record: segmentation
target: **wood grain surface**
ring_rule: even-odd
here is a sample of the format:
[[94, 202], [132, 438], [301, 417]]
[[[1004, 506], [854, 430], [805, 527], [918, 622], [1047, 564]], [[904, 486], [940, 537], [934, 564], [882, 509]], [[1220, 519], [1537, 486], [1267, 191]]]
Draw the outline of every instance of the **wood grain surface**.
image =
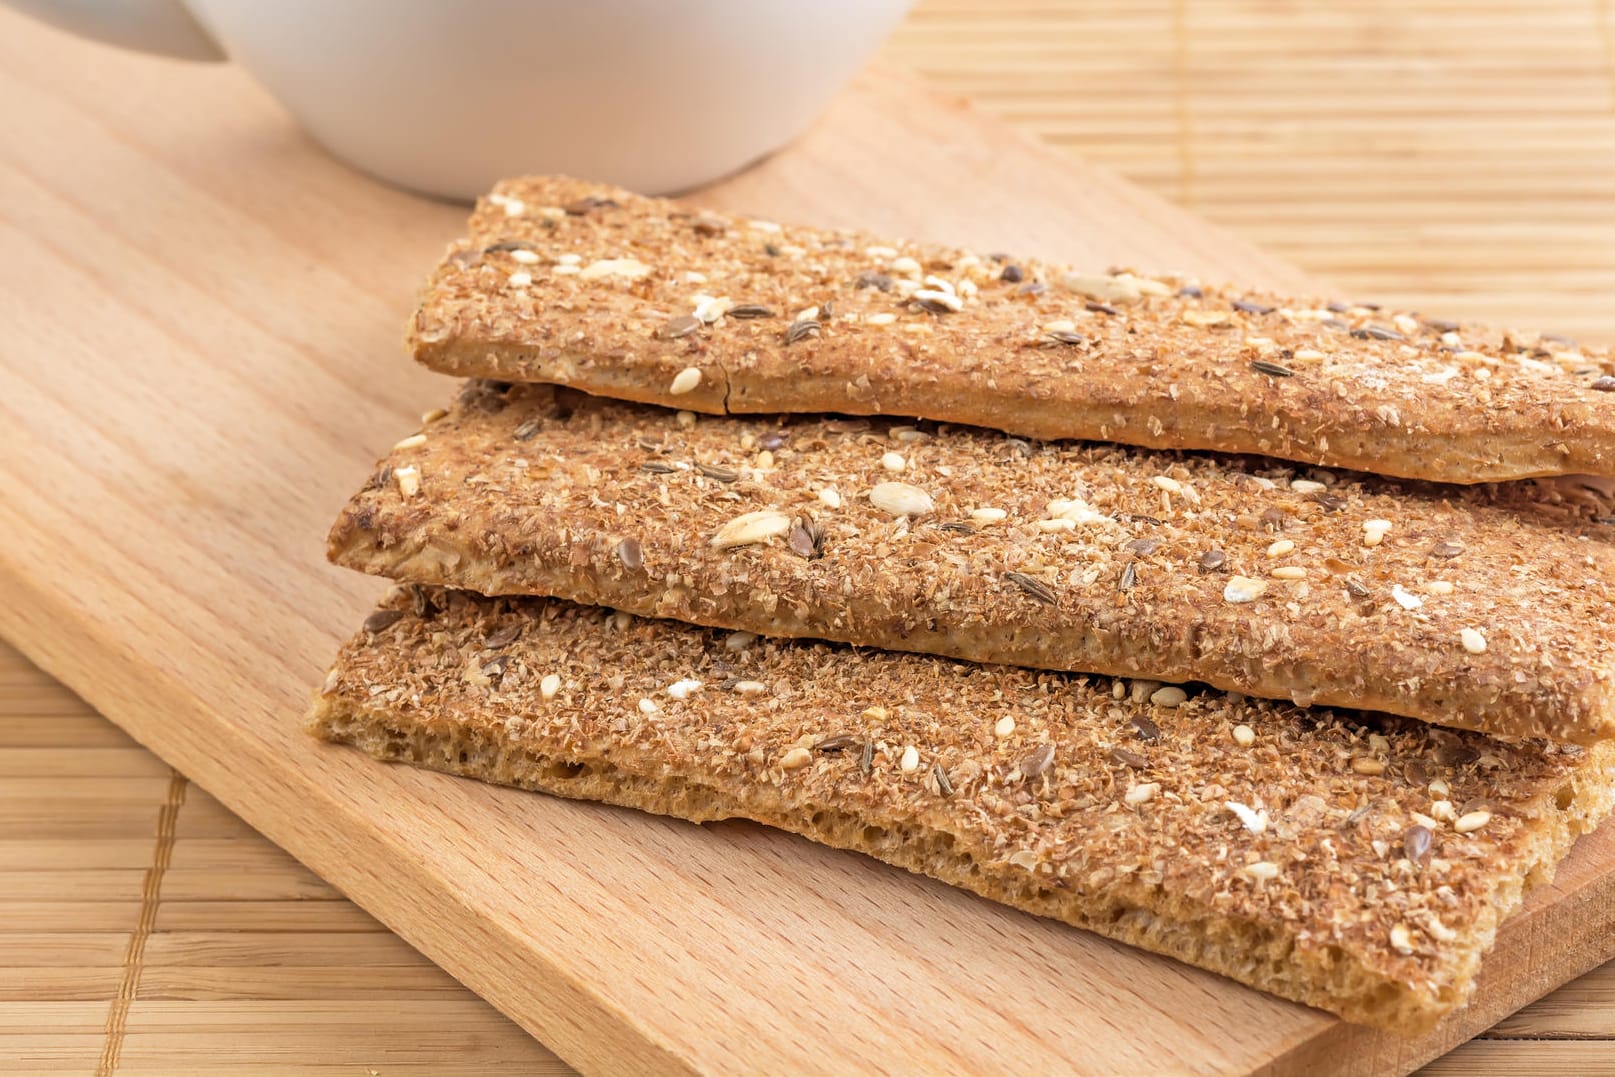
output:
[[[1615, 913], [1604, 875], [1612, 836], [1600, 833], [1511, 929], [1487, 972], [1486, 1005], [1427, 1041], [1398, 1042], [871, 864], [747, 826], [697, 828], [373, 766], [305, 743], [293, 726], [306, 689], [377, 587], [318, 563], [324, 523], [375, 454], [444, 390], [397, 356], [397, 326], [415, 282], [462, 214], [363, 183], [317, 153], [240, 76], [93, 51], [0, 14], [0, 248], [0, 304], [10, 327], [0, 346], [1, 633], [568, 1058], [588, 1068], [1051, 1068], [1077, 1058], [1094, 1071], [1323, 1066], [1353, 1072], [1403, 1072], [1606, 954]], [[21, 824], [87, 841], [82, 852], [20, 847], [9, 901], [49, 906], [62, 883], [95, 887], [79, 932], [49, 920], [11, 950], [14, 965], [36, 958], [66, 995], [8, 1019], [7, 1047], [73, 1070], [116, 1062], [117, 1073], [306, 1062], [317, 1071], [443, 1072], [445, 1061], [555, 1063], [441, 980], [406, 999], [414, 957], [344, 902], [323, 928], [302, 899], [335, 895], [242, 831], [187, 861], [188, 819], [226, 826], [224, 809], [123, 741], [100, 744], [84, 723], [18, 760], [0, 795]], [[864, 80], [808, 142], [711, 197], [778, 216], [830, 219], [1089, 261], [1152, 264], [1298, 287], [1296, 272], [1122, 184], [883, 75]], [[329, 1060], [294, 1058], [274, 1042], [252, 1055], [266, 1026], [323, 1029]], [[47, 795], [77, 787], [92, 804], [52, 811]], [[165, 912], [183, 905], [202, 919], [167, 929]], [[372, 1006], [372, 1036], [342, 997]], [[234, 987], [231, 968], [276, 969]], [[61, 970], [96, 968], [93, 990]]]

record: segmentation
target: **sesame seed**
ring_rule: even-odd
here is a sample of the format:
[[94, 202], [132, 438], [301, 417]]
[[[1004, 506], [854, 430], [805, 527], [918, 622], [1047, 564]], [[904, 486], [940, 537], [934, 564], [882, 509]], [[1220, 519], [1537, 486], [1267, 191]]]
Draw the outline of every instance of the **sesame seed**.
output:
[[1276, 878], [1281, 872], [1279, 866], [1271, 862], [1265, 861], [1259, 861], [1247, 865], [1243, 870], [1252, 878], [1259, 881], [1266, 881]]
[[559, 265], [578, 266], [581, 262], [581, 255], [575, 253], [569, 252], [559, 255], [556, 260]]
[[[1434, 819], [1444, 821], [1452, 821], [1456, 819], [1456, 811], [1450, 800], [1444, 799], [1439, 799], [1432, 802], [1429, 814]], [[1435, 783], [1431, 783], [1432, 790]]]
[[1159, 488], [1173, 494], [1177, 494], [1182, 492], [1182, 485], [1176, 480], [1168, 476], [1162, 475], [1157, 475], [1152, 478], [1152, 483]]
[[517, 271], [510, 274], [507, 279], [507, 283], [512, 287], [526, 287], [532, 284], [532, 278], [531, 274], [525, 271]]
[[882, 260], [894, 258], [898, 255], [898, 251], [890, 246], [878, 245], [873, 245], [865, 248], [864, 254], [873, 259]]
[[1475, 832], [1487, 825], [1491, 818], [1491, 812], [1484, 810], [1477, 810], [1468, 813], [1458, 818], [1454, 824], [1454, 828], [1457, 832], [1465, 834]]
[[725, 649], [731, 652], [743, 651], [759, 638], [756, 634], [744, 631], [735, 631], [726, 636], [724, 643]]
[[1403, 608], [1410, 611], [1420, 608], [1423, 604], [1423, 599], [1405, 590], [1401, 585], [1397, 584], [1393, 586], [1391, 593], [1394, 600]]
[[519, 264], [529, 265], [535, 264], [540, 260], [538, 255], [534, 252], [526, 249], [519, 248], [510, 251], [509, 254], [511, 260]]
[[733, 308], [732, 301], [727, 297], [715, 297], [702, 295], [695, 297], [695, 306], [692, 313], [697, 320], [705, 324], [712, 324], [721, 318]]
[[678, 427], [685, 429], [693, 428], [696, 424], [697, 418], [694, 412], [687, 410], [679, 410], [675, 417]]
[[1239, 724], [1232, 729], [1232, 736], [1235, 743], [1242, 747], [1250, 747], [1256, 742], [1256, 735], [1253, 729], [1245, 724]]
[[912, 773], [918, 769], [920, 760], [919, 753], [916, 747], [912, 745], [905, 747], [901, 755], [899, 766], [902, 773], [907, 774]]
[[926, 288], [951, 293], [955, 292], [955, 287], [950, 281], [935, 275], [927, 275], [923, 282]]
[[673, 683], [667, 690], [668, 694], [676, 700], [684, 701], [703, 687], [703, 682], [695, 679], [682, 679]]
[[1271, 544], [1267, 549], [1266, 554], [1271, 557], [1277, 557], [1286, 555], [1294, 551], [1296, 546], [1293, 540], [1287, 539], [1279, 539]]
[[923, 515], [934, 511], [934, 503], [930, 495], [923, 490], [909, 484], [896, 482], [884, 482], [873, 487], [869, 493], [869, 500], [878, 508], [895, 516], [912, 516]]
[[658, 712], [660, 708], [656, 702], [648, 698], [641, 698], [638, 702], [638, 708], [641, 713], [648, 715], [654, 714]]
[[1302, 362], [1307, 362], [1320, 361], [1326, 358], [1326, 353], [1314, 349], [1298, 349], [1293, 354], [1293, 359]]
[[765, 693], [768, 689], [764, 683], [752, 680], [743, 680], [735, 683], [732, 689], [735, 693], [744, 696], [757, 696]]
[[504, 212], [507, 217], [517, 217], [522, 215], [526, 211], [526, 206], [524, 202], [518, 199], [506, 197], [502, 199], [502, 207]]
[[902, 455], [893, 451], [884, 453], [881, 459], [881, 464], [884, 469], [891, 472], [901, 472], [906, 467], [906, 461]]
[[888, 325], [893, 323], [897, 320], [897, 316], [893, 313], [889, 312], [878, 312], [867, 315], [864, 320], [867, 324], [874, 325]]
[[1466, 627], [1461, 630], [1459, 634], [1460, 641], [1465, 651], [1471, 654], [1478, 655], [1484, 653], [1487, 649], [1487, 641], [1483, 633], [1474, 628]]
[[1368, 756], [1357, 756], [1351, 760], [1351, 770], [1357, 774], [1367, 776], [1378, 776], [1383, 774], [1386, 768], [1384, 761]]
[[1389, 934], [1391, 946], [1400, 954], [1407, 955], [1414, 953], [1414, 949], [1411, 930], [1406, 924], [1398, 923], [1391, 928]]
[[411, 449], [417, 447], [426, 443], [427, 439], [425, 435], [418, 433], [401, 439], [393, 447], [394, 451]]
[[748, 226], [753, 230], [769, 234], [777, 234], [782, 232], [782, 227], [778, 223], [763, 219], [752, 219], [747, 222]]
[[1223, 593], [1225, 601], [1235, 604], [1247, 603], [1259, 598], [1269, 587], [1265, 581], [1241, 576], [1234, 576], [1228, 581]]
[[446, 417], [448, 414], [447, 410], [442, 408], [434, 408], [422, 414], [421, 419], [422, 425], [430, 425]]
[[957, 312], [963, 309], [963, 300], [950, 291], [944, 291], [937, 289], [924, 288], [914, 291], [912, 300], [934, 313], [941, 313], [945, 311]]
[[839, 509], [842, 504], [842, 499], [838, 491], [833, 488], [822, 488], [816, 492], [817, 499], [823, 504], [832, 509]]
[[1451, 581], [1439, 580], [1425, 583], [1425, 589], [1428, 593], [1436, 595], [1448, 595], [1453, 593], [1454, 589], [1454, 585]]
[[969, 516], [974, 520], [980, 523], [988, 524], [1003, 521], [1007, 516], [1007, 512], [1001, 508], [991, 507], [980, 507], [970, 511]]
[[1286, 580], [1295, 580], [1304, 579], [1309, 571], [1303, 566], [1281, 566], [1273, 569], [1270, 574], [1274, 578]]
[[1154, 705], [1167, 708], [1175, 708], [1187, 701], [1187, 694], [1182, 688], [1175, 686], [1168, 686], [1158, 689], [1150, 695], [1150, 702]]
[[418, 468], [410, 466], [393, 469], [394, 476], [401, 494], [406, 498], [416, 496], [420, 489], [420, 473]]
[[783, 770], [790, 771], [798, 770], [806, 766], [811, 762], [812, 756], [808, 749], [800, 747], [795, 747], [786, 752], [780, 761], [780, 765]]
[[1053, 519], [1046, 519], [1037, 521], [1037, 527], [1043, 532], [1074, 531], [1076, 527], [1075, 521], [1068, 518], [1057, 518]]
[[670, 395], [682, 395], [690, 392], [697, 388], [702, 379], [702, 373], [700, 369], [695, 367], [686, 367], [677, 374], [672, 381], [669, 388]]
[[1000, 738], [1005, 738], [1010, 736], [1014, 733], [1016, 726], [1015, 719], [1007, 714], [999, 719], [995, 725], [994, 730], [995, 735]]
[[892, 260], [889, 267], [896, 272], [916, 276], [920, 275], [922, 271], [920, 263], [910, 256], [901, 256]]
[[1129, 806], [1139, 806], [1151, 800], [1159, 790], [1159, 783], [1141, 783], [1130, 786], [1124, 796], [1124, 802]]
[[561, 685], [561, 678], [556, 674], [552, 673], [543, 677], [540, 683], [540, 692], [541, 698], [546, 700], [553, 699], [559, 692]]
[[1251, 833], [1258, 835], [1263, 834], [1267, 828], [1269, 819], [1265, 811], [1259, 812], [1240, 802], [1230, 800], [1224, 802], [1224, 806], [1239, 819], [1244, 828]]
[[580, 273], [580, 268], [576, 263], [560, 262], [551, 271], [553, 275], [560, 276], [576, 275]]
[[627, 280], [636, 280], [645, 278], [651, 273], [650, 267], [633, 258], [598, 259], [581, 270], [580, 277], [587, 280], [592, 280], [610, 277]]

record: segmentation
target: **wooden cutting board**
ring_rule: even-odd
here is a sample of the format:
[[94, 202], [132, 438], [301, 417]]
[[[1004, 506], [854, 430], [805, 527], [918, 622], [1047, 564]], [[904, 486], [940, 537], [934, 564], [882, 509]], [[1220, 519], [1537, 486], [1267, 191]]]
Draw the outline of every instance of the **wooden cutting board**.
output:
[[[747, 824], [700, 827], [384, 766], [310, 741], [297, 728], [311, 686], [383, 585], [325, 566], [324, 528], [379, 453], [454, 388], [404, 359], [398, 338], [416, 283], [460, 226], [464, 211], [377, 186], [322, 155], [239, 72], [147, 60], [86, 46], [0, 13], [0, 634], [569, 1060], [587, 1071], [1219, 1071], [1404, 1072], [1615, 952], [1615, 831], [1592, 835], [1504, 931], [1475, 1006], [1419, 1041], [1388, 1037], [873, 863]], [[1144, 264], [1301, 290], [1309, 283], [1291, 268], [1114, 178], [1033, 144], [889, 71], [862, 78], [807, 140], [700, 198], [782, 219], [823, 220], [1103, 265]]]

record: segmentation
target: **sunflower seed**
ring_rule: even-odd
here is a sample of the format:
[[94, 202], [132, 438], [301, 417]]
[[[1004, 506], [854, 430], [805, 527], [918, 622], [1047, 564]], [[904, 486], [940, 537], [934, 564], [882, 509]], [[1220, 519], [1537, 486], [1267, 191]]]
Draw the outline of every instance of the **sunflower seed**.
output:
[[873, 487], [869, 493], [869, 500], [878, 508], [894, 516], [920, 516], [934, 511], [934, 502], [927, 492], [910, 484], [898, 482], [883, 482]]
[[860, 759], [860, 770], [864, 776], [868, 776], [872, 773], [872, 768], [874, 749], [874, 745], [872, 741], [866, 741], [863, 746]]
[[696, 234], [704, 236], [722, 236], [726, 231], [727, 226], [725, 220], [712, 216], [703, 214], [695, 217], [692, 226]]
[[1464, 546], [1460, 543], [1450, 540], [1445, 540], [1434, 545], [1429, 552], [1430, 556], [1438, 558], [1448, 559], [1456, 557], [1464, 552]]
[[1360, 339], [1371, 339], [1383, 341], [1406, 341], [1406, 337], [1398, 331], [1378, 326], [1370, 326], [1351, 330], [1351, 336]]
[[498, 650], [508, 646], [516, 641], [522, 634], [524, 627], [524, 623], [520, 621], [515, 621], [489, 634], [484, 641], [484, 647], [493, 650]]
[[1156, 723], [1146, 716], [1135, 716], [1130, 721], [1140, 739], [1149, 742], [1156, 741], [1160, 735], [1160, 730]]
[[1178, 296], [1184, 298], [1192, 298], [1196, 299], [1203, 298], [1204, 292], [1201, 287], [1194, 285], [1185, 285], [1179, 289]]
[[933, 774], [940, 793], [944, 796], [952, 796], [954, 791], [951, 781], [941, 763], [933, 763]]
[[1145, 769], [1148, 765], [1147, 759], [1139, 754], [1120, 747], [1112, 747], [1110, 754], [1113, 760], [1124, 765], [1134, 769]]
[[1119, 311], [1115, 307], [1108, 304], [1096, 301], [1089, 301], [1085, 303], [1085, 309], [1090, 312], [1097, 313], [1102, 313], [1108, 315], [1118, 315]]
[[1274, 377], [1294, 377], [1295, 371], [1282, 365], [1262, 360], [1256, 360], [1249, 363], [1251, 370]]
[[1141, 556], [1148, 556], [1157, 550], [1160, 544], [1159, 540], [1151, 538], [1139, 538], [1131, 541], [1126, 544], [1127, 549]]
[[1366, 598], [1370, 596], [1371, 590], [1359, 580], [1352, 576], [1347, 576], [1344, 584], [1347, 591], [1352, 597], [1360, 599]]
[[716, 548], [727, 549], [765, 542], [772, 538], [784, 535], [791, 526], [790, 518], [775, 510], [760, 510], [741, 515], [725, 523], [715, 534], [710, 544]]
[[1615, 376], [1603, 375], [1592, 382], [1590, 388], [1596, 391], [1605, 392], [1615, 392]]
[[858, 738], [848, 735], [836, 735], [824, 739], [818, 742], [813, 746], [815, 751], [826, 753], [839, 753], [860, 743]]
[[614, 199], [595, 196], [589, 196], [577, 200], [562, 207], [568, 215], [579, 216], [584, 216], [598, 209], [615, 208], [618, 204]]
[[1438, 764], [1444, 767], [1461, 767], [1476, 762], [1480, 757], [1480, 752], [1474, 748], [1466, 745], [1454, 742], [1447, 742], [1437, 747], [1432, 756]]
[[1197, 563], [1200, 572], [1212, 572], [1224, 567], [1227, 561], [1227, 555], [1223, 550], [1213, 548], [1201, 554]]
[[502, 653], [481, 666], [481, 672], [491, 680], [496, 680], [502, 677], [510, 660], [509, 655]]
[[1416, 864], [1421, 862], [1430, 854], [1433, 836], [1432, 831], [1423, 825], [1415, 824], [1404, 833], [1403, 848], [1406, 858]]
[[537, 245], [529, 241], [521, 240], [503, 240], [482, 248], [484, 253], [510, 252], [520, 250], [535, 253], [538, 249]]
[[785, 345], [791, 345], [809, 336], [818, 336], [823, 326], [818, 320], [804, 319], [790, 324], [785, 332], [784, 341]]
[[1232, 305], [1235, 310], [1246, 313], [1260, 315], [1265, 315], [1273, 312], [1275, 308], [1270, 306], [1247, 300], [1233, 300]]
[[1129, 562], [1125, 568], [1118, 584], [1118, 591], [1125, 593], [1133, 589], [1137, 581], [1137, 562]]
[[403, 611], [394, 609], [374, 610], [363, 622], [363, 630], [371, 634], [378, 634], [398, 622], [404, 615]]
[[1049, 769], [1053, 762], [1055, 753], [1053, 745], [1048, 743], [1043, 743], [1034, 748], [1019, 764], [1019, 768], [1024, 776], [1029, 779], [1034, 779], [1041, 776]]
[[701, 320], [693, 315], [682, 315], [677, 317], [670, 319], [663, 329], [663, 336], [667, 339], [678, 339], [689, 335], [697, 331], [703, 324]]
[[1049, 586], [1033, 577], [1017, 571], [1012, 571], [1004, 573], [1004, 578], [1016, 586], [1029, 596], [1038, 601], [1045, 604], [1055, 604], [1057, 600], [1057, 595]]
[[543, 421], [539, 419], [530, 419], [518, 426], [513, 433], [514, 439], [518, 441], [527, 441], [537, 435], [543, 427]]
[[1070, 330], [1061, 329], [1048, 332], [1046, 336], [1051, 340], [1058, 343], [1069, 345], [1078, 345], [1084, 343], [1085, 339], [1082, 335]]
[[749, 319], [767, 318], [775, 316], [775, 312], [767, 307], [754, 304], [747, 304], [728, 308], [727, 317], [744, 320]]
[[622, 565], [631, 572], [636, 572], [641, 569], [643, 562], [642, 548], [639, 540], [629, 537], [621, 540], [615, 547], [616, 556]]
[[811, 518], [801, 518], [796, 521], [787, 536], [787, 545], [793, 552], [806, 559], [812, 560], [822, 557], [823, 532]]
[[739, 473], [730, 469], [703, 463], [697, 463], [696, 468], [701, 474], [718, 482], [729, 483], [736, 481], [739, 477]]
[[651, 474], [669, 474], [678, 470], [674, 466], [660, 461], [652, 461], [641, 464], [640, 471]]
[[1024, 278], [1024, 271], [1020, 266], [1013, 264], [1009, 264], [1004, 267], [1000, 274], [1000, 279], [1009, 283], [1020, 283]]
[[855, 278], [854, 285], [855, 289], [861, 290], [869, 288], [874, 288], [880, 291], [889, 293], [895, 284], [892, 277], [884, 273], [866, 272]]
[[424, 619], [433, 612], [433, 603], [425, 589], [419, 585], [410, 585], [413, 612], [417, 618]]

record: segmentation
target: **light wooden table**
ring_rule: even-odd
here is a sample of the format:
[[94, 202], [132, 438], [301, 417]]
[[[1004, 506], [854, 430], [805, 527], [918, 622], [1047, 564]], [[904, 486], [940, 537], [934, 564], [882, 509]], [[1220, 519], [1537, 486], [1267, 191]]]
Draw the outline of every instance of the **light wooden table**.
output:
[[[1357, 295], [1615, 339], [1615, 21], [1608, 2], [1409, 0], [1308, 5], [1265, 0], [1153, 0], [1119, 5], [1083, 0], [926, 0], [888, 54], [1032, 129], [1243, 231]], [[8, 649], [0, 650], [0, 1071], [27, 1052], [30, 1072], [396, 1074], [564, 1072], [554, 1056]], [[1615, 1073], [1615, 967], [1605, 967], [1515, 1016], [1430, 1069], [1442, 1073]]]

